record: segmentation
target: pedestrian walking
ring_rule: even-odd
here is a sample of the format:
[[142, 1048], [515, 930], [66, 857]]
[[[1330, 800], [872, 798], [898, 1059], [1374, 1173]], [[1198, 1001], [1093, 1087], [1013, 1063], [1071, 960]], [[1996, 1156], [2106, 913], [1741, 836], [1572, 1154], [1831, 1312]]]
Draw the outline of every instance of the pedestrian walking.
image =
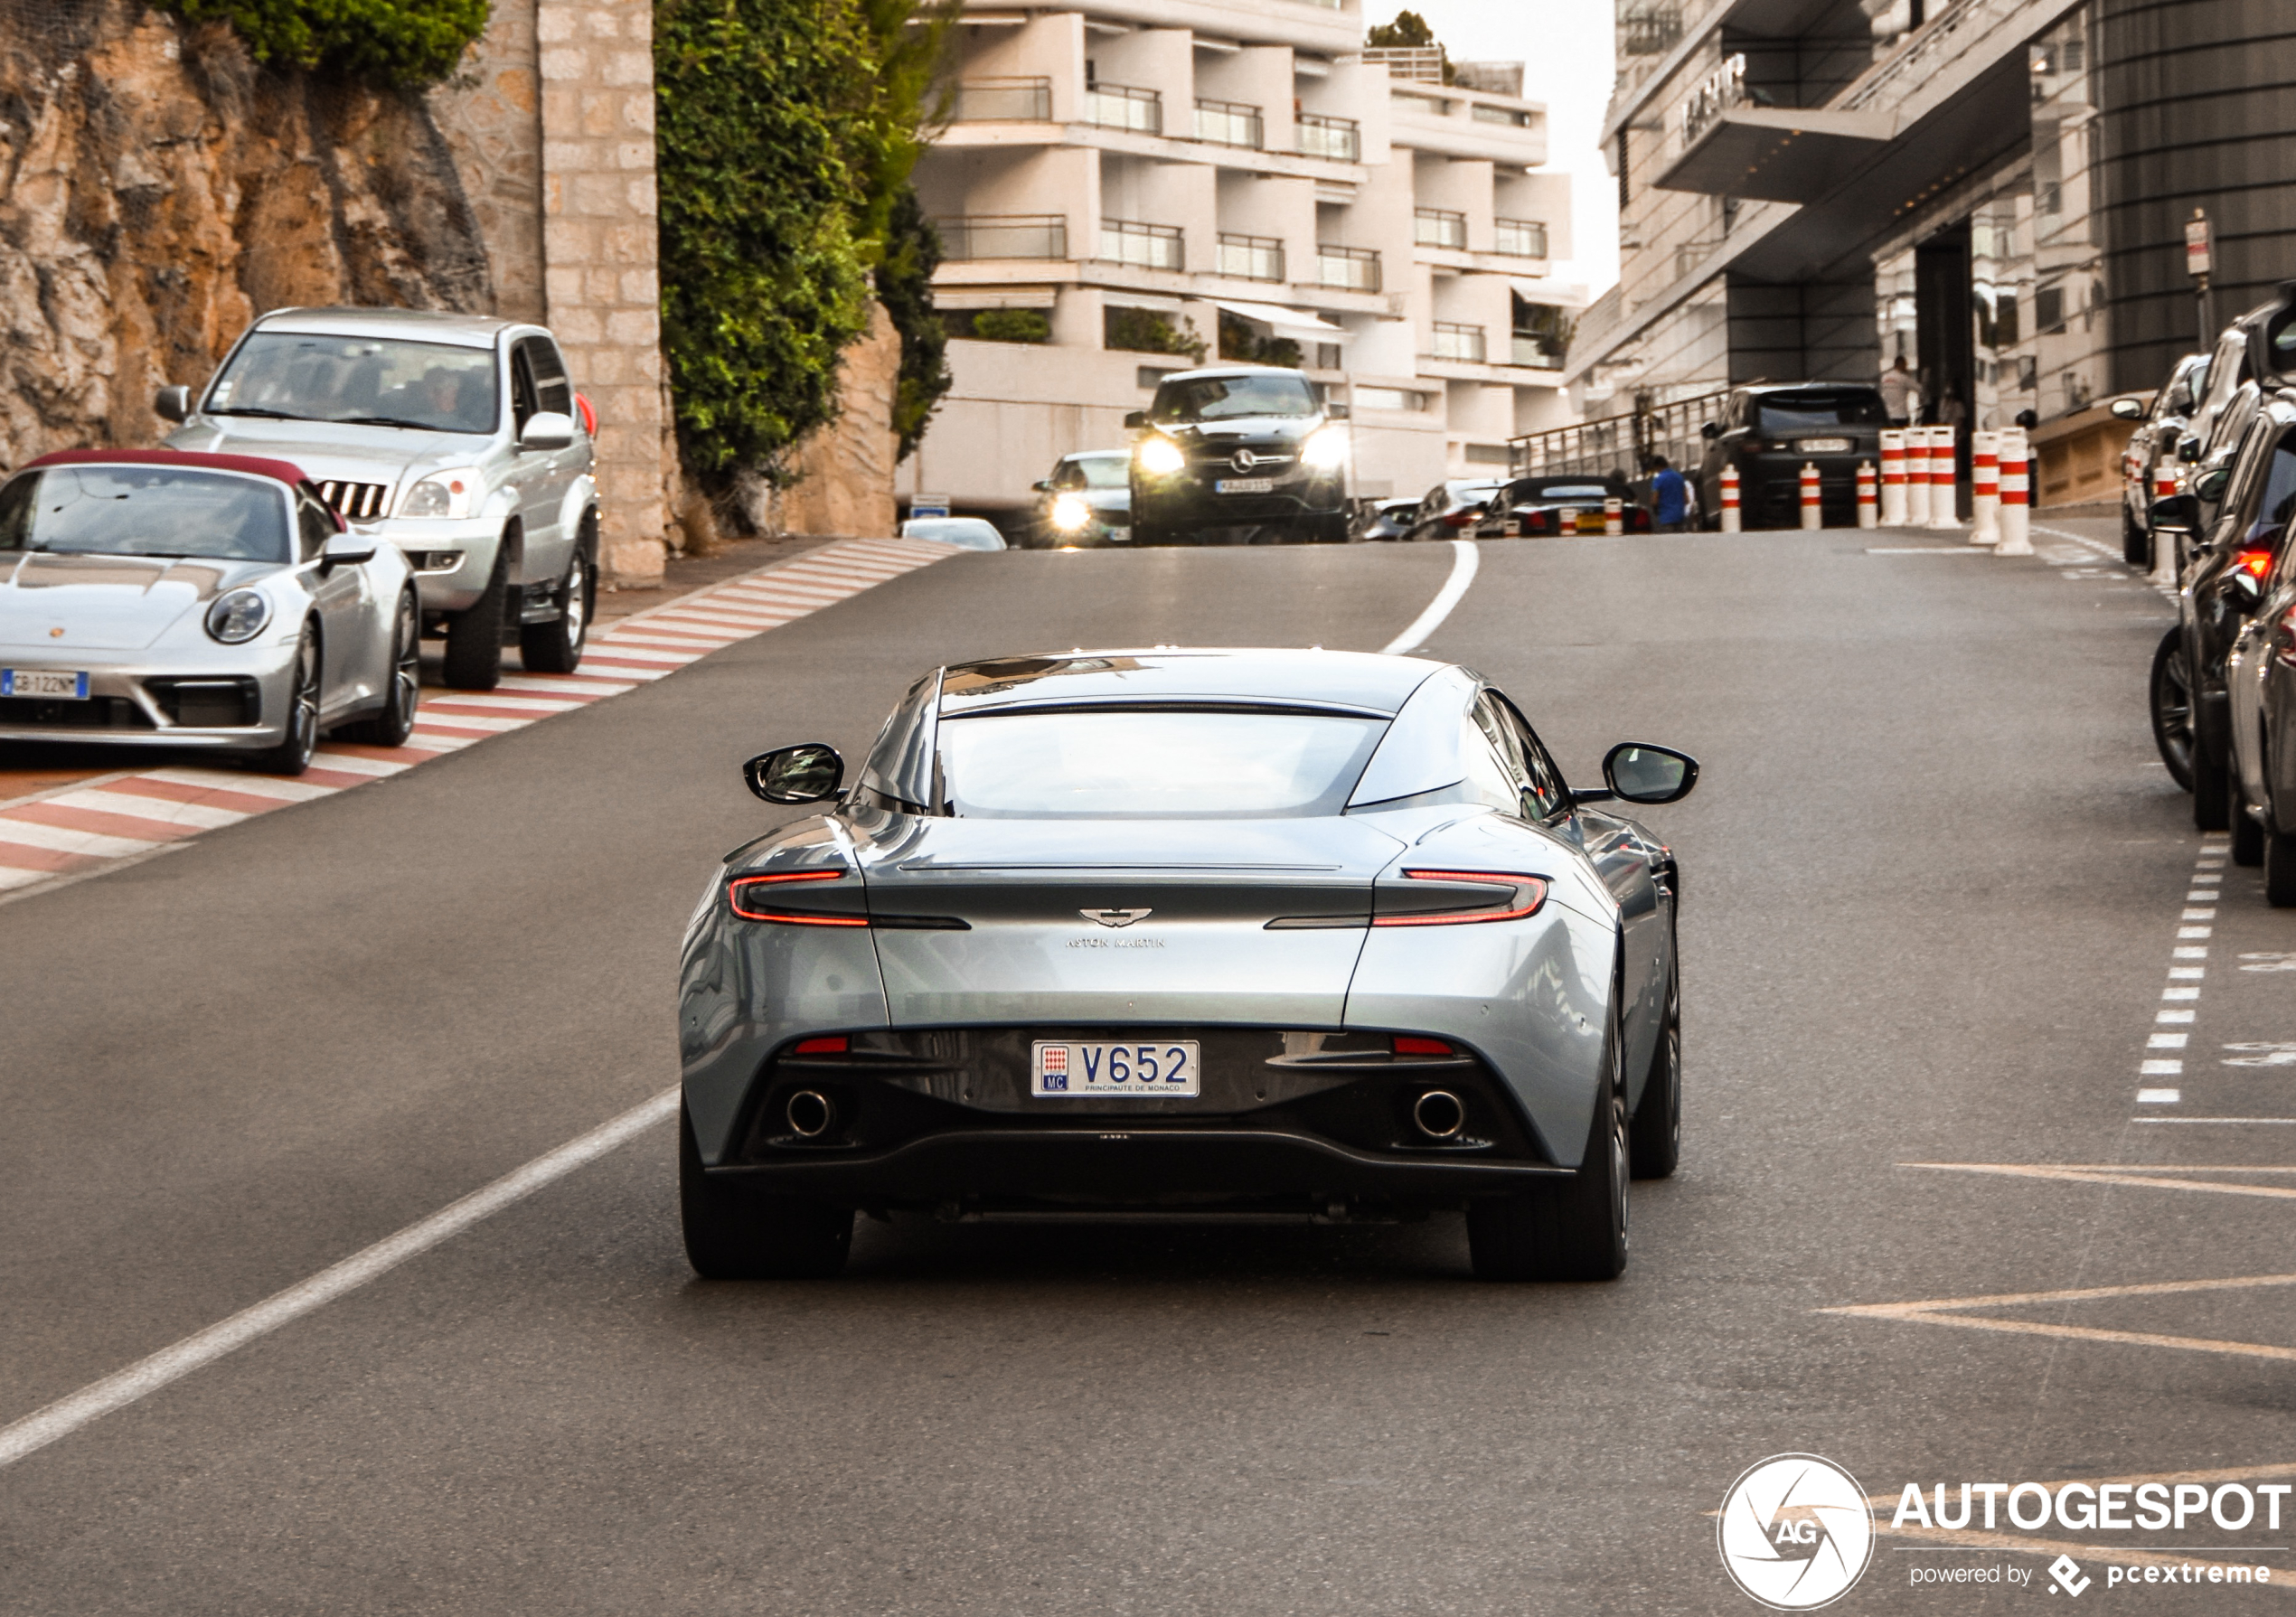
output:
[[1920, 410], [1920, 392], [1917, 380], [1908, 369], [1904, 354], [1896, 357], [1893, 367], [1881, 376], [1879, 389], [1891, 426], [1901, 428], [1908, 425]]
[[1679, 533], [1686, 531], [1689, 510], [1689, 492], [1686, 479], [1662, 456], [1652, 457], [1653, 473], [1651, 483], [1655, 509], [1653, 514], [1656, 532]]

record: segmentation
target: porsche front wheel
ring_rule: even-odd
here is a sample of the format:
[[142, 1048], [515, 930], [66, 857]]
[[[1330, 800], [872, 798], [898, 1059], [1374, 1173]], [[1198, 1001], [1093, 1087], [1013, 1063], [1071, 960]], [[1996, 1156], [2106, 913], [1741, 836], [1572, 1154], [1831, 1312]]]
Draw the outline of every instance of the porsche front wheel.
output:
[[1614, 996], [1605, 1046], [1604, 1093], [1595, 1106], [1581, 1165], [1572, 1180], [1515, 1196], [1471, 1201], [1467, 1219], [1471, 1261], [1477, 1278], [1493, 1281], [1598, 1281], [1614, 1279], [1625, 1270], [1628, 1254], [1627, 1185], [1630, 1172], [1629, 1121], [1622, 1074], [1623, 1045]]

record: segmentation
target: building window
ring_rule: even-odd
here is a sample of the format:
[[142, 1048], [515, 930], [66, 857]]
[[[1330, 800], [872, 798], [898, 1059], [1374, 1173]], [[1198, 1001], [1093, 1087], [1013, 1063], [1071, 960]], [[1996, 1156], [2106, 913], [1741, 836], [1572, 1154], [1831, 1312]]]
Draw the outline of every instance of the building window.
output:
[[1529, 127], [1531, 121], [1530, 116], [1527, 111], [1491, 106], [1483, 103], [1471, 103], [1471, 118], [1473, 121], [1520, 127]]
[[993, 259], [1065, 259], [1068, 256], [1066, 221], [1063, 216], [969, 216], [936, 220], [944, 259], [955, 261]]
[[2039, 287], [2035, 296], [2035, 318], [2037, 332], [2040, 334], [2057, 334], [2063, 333], [2065, 325], [2065, 292], [2062, 285]]
[[1247, 149], [1260, 149], [1264, 144], [1261, 110], [1256, 106], [1199, 99], [1195, 103], [1194, 135], [1197, 141]]
[[1173, 226], [1103, 219], [1101, 230], [1100, 259], [1145, 269], [1179, 271], [1184, 268], [1184, 244], [1181, 229]]
[[957, 87], [953, 106], [954, 122], [1012, 121], [1048, 121], [1051, 116], [1050, 79], [1044, 77], [1004, 77], [963, 80]]
[[1162, 134], [1161, 99], [1159, 91], [1095, 82], [1086, 92], [1086, 121], [1093, 125], [1152, 135]]
[[1517, 295], [1511, 298], [1510, 362], [1516, 366], [1544, 371], [1562, 370], [1575, 324], [1567, 312], [1558, 306], [1533, 304]]
[[1422, 208], [1415, 212], [1415, 245], [1464, 251], [1467, 245], [1466, 218], [1463, 212]]
[[1426, 395], [1409, 390], [1359, 385], [1352, 390], [1351, 400], [1356, 409], [1421, 413], [1428, 408]]
[[1501, 255], [1543, 259], [1548, 256], [1547, 228], [1543, 222], [1501, 219], [1494, 221], [1494, 250]]
[[1285, 279], [1284, 251], [1280, 240], [1224, 233], [1218, 237], [1218, 274], [1254, 281], [1280, 282]]
[[1297, 149], [1303, 155], [1351, 163], [1360, 160], [1360, 126], [1357, 120], [1303, 112], [1296, 119]]
[[1481, 326], [1437, 322], [1432, 324], [1432, 357], [1440, 360], [1481, 363], [1486, 359], [1485, 333]]
[[1316, 284], [1324, 287], [1376, 293], [1381, 290], [1379, 255], [1374, 250], [1318, 244]]

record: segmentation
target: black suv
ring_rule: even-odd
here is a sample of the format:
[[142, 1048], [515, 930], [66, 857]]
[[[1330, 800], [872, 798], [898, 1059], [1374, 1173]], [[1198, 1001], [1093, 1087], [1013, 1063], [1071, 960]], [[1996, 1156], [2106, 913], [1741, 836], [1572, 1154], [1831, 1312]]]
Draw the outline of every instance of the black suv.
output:
[[1746, 386], [1731, 392], [1721, 418], [1701, 428], [1708, 445], [1698, 475], [1699, 506], [1707, 526], [1717, 527], [1721, 508], [1721, 474], [1726, 465], [1736, 465], [1740, 479], [1739, 502], [1746, 527], [1793, 527], [1800, 522], [1800, 472], [1806, 463], [1820, 472], [1822, 518], [1827, 526], [1852, 526], [1856, 521], [1856, 477], [1861, 462], [1880, 468], [1879, 434], [1888, 420], [1878, 388], [1853, 384], [1807, 382]]
[[1130, 465], [1134, 545], [1200, 543], [1211, 530], [1242, 530], [1249, 541], [1346, 542], [1348, 524], [1345, 471], [1349, 449], [1345, 405], [1325, 404], [1320, 389], [1295, 370], [1257, 366], [1224, 366], [1170, 373], [1161, 381], [1151, 409], [1128, 414], [1125, 426], [1137, 433]]

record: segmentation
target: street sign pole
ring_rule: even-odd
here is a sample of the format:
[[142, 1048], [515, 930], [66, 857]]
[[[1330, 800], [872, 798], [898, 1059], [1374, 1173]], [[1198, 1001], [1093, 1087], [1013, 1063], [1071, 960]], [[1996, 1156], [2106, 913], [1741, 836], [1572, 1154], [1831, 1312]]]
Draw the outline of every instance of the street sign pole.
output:
[[2213, 263], [2210, 227], [2204, 209], [2195, 208], [2192, 220], [2185, 226], [2187, 268], [2195, 282], [2199, 352], [2212, 352], [2216, 335], [2211, 308], [2210, 283]]

